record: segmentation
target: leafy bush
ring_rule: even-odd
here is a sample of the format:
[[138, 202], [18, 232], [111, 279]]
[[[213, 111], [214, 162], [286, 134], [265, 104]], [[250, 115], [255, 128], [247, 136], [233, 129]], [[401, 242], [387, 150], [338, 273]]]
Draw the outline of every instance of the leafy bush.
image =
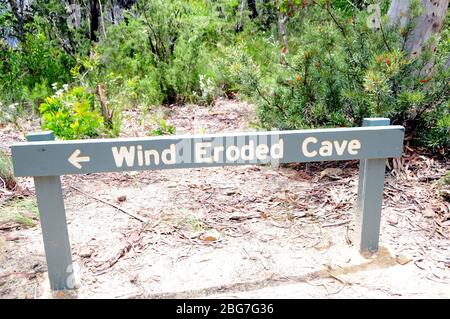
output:
[[[449, 147], [449, 125], [448, 88], [449, 70], [443, 66], [449, 57], [448, 34], [444, 34], [435, 56], [433, 76], [423, 76], [423, 68], [431, 58], [431, 53], [424, 52], [417, 58], [410, 58], [402, 49], [403, 39], [401, 30], [386, 27], [381, 31], [371, 29], [367, 24], [368, 14], [363, 11], [354, 11], [354, 17], [349, 19], [346, 12], [329, 7], [329, 12], [319, 5], [308, 5], [291, 18], [290, 23], [302, 27], [290, 26], [299, 34], [291, 41], [289, 51], [276, 66], [276, 81], [272, 91], [261, 95], [259, 101], [259, 115], [264, 126], [268, 128], [293, 129], [308, 127], [334, 126], [360, 126], [364, 117], [390, 117], [393, 124], [404, 125], [416, 144], [425, 146], [437, 150]], [[263, 74], [259, 82], [267, 81]]]
[[15, 188], [16, 186], [16, 181], [13, 173], [13, 169], [11, 159], [7, 154], [0, 150], [0, 182], [2, 183], [0, 186], [1, 187], [11, 190]]
[[62, 139], [79, 139], [98, 136], [104, 129], [104, 119], [100, 113], [94, 107], [94, 98], [93, 94], [88, 93], [84, 87], [75, 87], [67, 90], [67, 86], [63, 86], [63, 88], [57, 91], [55, 95], [45, 99], [45, 102], [40, 105], [39, 109], [42, 115], [43, 120], [42, 125], [43, 129], [52, 130], [56, 135]]
[[24, 41], [19, 47], [13, 48], [8, 46], [0, 40], [0, 85], [2, 89], [0, 92], [0, 99], [3, 103], [8, 104], [18, 103], [28, 109], [37, 107], [51, 91], [50, 84], [55, 82], [62, 83], [67, 83], [70, 79], [69, 69], [73, 66], [74, 61], [51, 41], [47, 37], [44, 33], [37, 32], [36, 34], [27, 34]]
[[109, 100], [117, 101], [117, 106], [130, 104], [134, 106], [140, 105], [146, 107], [163, 103], [171, 104], [177, 102], [200, 102], [209, 103], [217, 96], [215, 67], [216, 47], [218, 42], [228, 39], [228, 21], [218, 19], [216, 11], [207, 8], [203, 2], [174, 0], [168, 1], [156, 0], [158, 1], [142, 1], [135, 5], [131, 11], [126, 13], [126, 22], [108, 26], [105, 36], [94, 49], [95, 53], [91, 59], [95, 67], [89, 71], [89, 67], [85, 67], [86, 61], [81, 59], [73, 73], [77, 81], [82, 81], [82, 85], [92, 86], [104, 81]]
[[158, 121], [158, 127], [151, 132], [150, 135], [157, 136], [167, 135], [171, 135], [175, 134], [175, 128], [174, 126], [169, 124], [166, 120], [162, 119]]
[[[416, 58], [408, 57], [404, 50], [404, 40], [411, 27], [401, 29], [389, 28], [383, 19], [381, 30], [374, 30], [367, 25], [369, 14], [365, 12], [366, 5], [374, 1], [314, 0], [255, 1], [258, 14], [251, 10], [249, 1], [242, 12], [240, 0], [225, 1], [181, 0], [149, 0], [117, 2], [125, 8], [122, 21], [112, 23], [108, 14], [114, 2], [103, 2], [103, 12], [97, 34], [93, 34], [89, 19], [82, 19], [79, 29], [68, 28], [65, 18], [66, 6], [59, 0], [35, 0], [32, 13], [24, 22], [25, 32], [17, 47], [11, 47], [0, 39], [0, 97], [1, 105], [0, 119], [13, 121], [26, 106], [43, 104], [44, 127], [53, 129], [61, 138], [78, 138], [97, 135], [105, 130], [94, 105], [94, 90], [101, 83], [104, 87], [108, 107], [115, 111], [113, 134], [118, 134], [121, 110], [128, 107], [140, 107], [144, 113], [157, 104], [185, 102], [210, 104], [218, 95], [237, 96], [257, 104], [261, 125], [266, 128], [293, 129], [311, 127], [360, 126], [363, 117], [379, 116], [390, 117], [394, 124], [404, 125], [412, 142], [444, 155], [450, 144], [448, 90], [449, 69], [445, 67], [450, 51], [448, 18], [436, 52], [425, 52]], [[20, 25], [12, 12], [0, 0], [0, 35], [5, 37], [13, 25], [17, 30]], [[45, 100], [52, 92], [50, 86], [55, 82], [79, 86]], [[420, 0], [410, 1], [410, 11], [418, 15]], [[435, 66], [431, 77], [424, 75], [423, 68], [431, 62]], [[171, 133], [162, 123], [154, 133]], [[390, 1], [382, 0], [381, 11], [386, 14]], [[287, 33], [282, 37], [280, 23], [284, 18]]]

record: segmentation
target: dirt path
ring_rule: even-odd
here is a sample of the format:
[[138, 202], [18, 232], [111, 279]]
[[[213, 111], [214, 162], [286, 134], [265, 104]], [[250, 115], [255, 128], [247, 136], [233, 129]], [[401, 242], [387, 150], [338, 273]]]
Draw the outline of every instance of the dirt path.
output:
[[[351, 162], [343, 162], [331, 169], [313, 164], [292, 168], [277, 168], [258, 166], [174, 170], [66, 176], [62, 178], [73, 257], [78, 269], [79, 287], [75, 296], [82, 298], [246, 297], [253, 298], [393, 298], [450, 298], [450, 204], [438, 196], [437, 180], [449, 168], [428, 158], [412, 155], [403, 159], [402, 168], [386, 178], [383, 210], [380, 253], [370, 259], [361, 257], [355, 244], [354, 218], [353, 213], [356, 196], [357, 166]], [[28, 228], [15, 224], [0, 230], [0, 298], [35, 298], [50, 297], [40, 226]], [[212, 107], [186, 106], [166, 110], [167, 121], [176, 127], [178, 133], [218, 132], [250, 130], [255, 118], [253, 107], [237, 101], [219, 101]], [[151, 130], [153, 113], [143, 114], [134, 109], [124, 112], [123, 136], [143, 136]], [[7, 126], [0, 130], [3, 149], [19, 139], [37, 123], [21, 124], [22, 133]], [[148, 220], [147, 225], [101, 201], [111, 203]], [[34, 194], [32, 179], [21, 179], [20, 184]]]

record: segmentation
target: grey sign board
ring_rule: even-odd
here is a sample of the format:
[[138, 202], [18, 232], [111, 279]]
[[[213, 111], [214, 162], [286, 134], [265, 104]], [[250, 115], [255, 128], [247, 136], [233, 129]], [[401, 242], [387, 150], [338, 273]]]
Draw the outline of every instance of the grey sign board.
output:
[[58, 175], [143, 170], [153, 170], [177, 168], [211, 167], [215, 166], [278, 163], [326, 161], [395, 157], [401, 155], [404, 130], [402, 126], [387, 126], [383, 127], [371, 127], [294, 131], [238, 133], [190, 136], [172, 136], [141, 138], [38, 142], [21, 143], [11, 146], [15, 176], [53, 176]]
[[141, 170], [151, 170], [179, 168], [212, 167], [216, 166], [347, 160], [360, 160], [360, 168], [357, 209], [361, 233], [360, 250], [364, 252], [376, 252], [378, 247], [386, 158], [402, 156], [404, 128], [400, 126], [389, 126], [389, 118], [366, 118], [361, 128], [351, 128], [235, 133], [188, 136], [171, 136], [140, 138], [63, 141], [54, 141], [53, 132], [30, 133], [27, 137], [28, 142], [18, 143], [11, 147], [15, 176], [33, 176], [34, 178], [51, 288], [55, 290], [72, 289], [74, 274], [60, 179], [60, 175]]

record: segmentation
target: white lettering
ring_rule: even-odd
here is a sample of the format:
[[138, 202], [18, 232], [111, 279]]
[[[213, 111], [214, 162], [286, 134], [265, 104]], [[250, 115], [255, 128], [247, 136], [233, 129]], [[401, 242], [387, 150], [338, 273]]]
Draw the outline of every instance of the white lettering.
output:
[[[244, 145], [241, 150], [241, 158], [246, 161], [254, 160], [255, 156], [254, 141], [250, 140], [248, 145]], [[247, 151], [247, 155], [246, 153]]]
[[311, 151], [313, 152], [308, 151], [308, 147], [307, 149], [309, 143], [317, 143], [317, 139], [314, 137], [309, 137], [305, 139], [302, 144], [302, 150], [303, 154], [307, 157], [313, 157], [317, 155], [317, 151]]
[[343, 140], [340, 146], [338, 141], [334, 141], [333, 143], [336, 150], [336, 153], [341, 156], [342, 155], [344, 154], [345, 148], [346, 147], [348, 142], [347, 140]]
[[224, 151], [224, 147], [222, 146], [218, 146], [214, 147], [214, 160], [215, 162], [219, 162], [220, 160], [220, 153]]
[[160, 160], [158, 151], [154, 150], [145, 150], [144, 153], [145, 161], [145, 165], [148, 166], [151, 164], [150, 156], [153, 156], [154, 162], [155, 165], [159, 165], [159, 162]]
[[284, 155], [284, 148], [283, 139], [280, 139], [278, 144], [276, 143], [274, 143], [271, 147], [271, 151], [270, 149], [272, 159], [282, 159]]
[[237, 161], [240, 156], [240, 151], [238, 147], [233, 145], [233, 146], [228, 147], [226, 150], [226, 157], [228, 161]]
[[203, 143], [196, 143], [195, 146], [195, 159], [197, 163], [212, 163], [213, 159], [210, 157], [205, 157], [205, 156], [207, 153], [206, 148], [212, 147], [210, 142], [205, 142]]
[[255, 154], [256, 152], [256, 158], [260, 160], [265, 160], [267, 157], [268, 151], [269, 153], [269, 148], [267, 144], [259, 144], [256, 148]]
[[143, 166], [144, 163], [143, 156], [142, 146], [138, 144], [137, 149], [138, 165], [141, 166]]
[[[176, 162], [176, 149], [175, 144], [171, 144], [169, 148], [162, 151], [161, 158], [162, 158], [162, 162], [167, 165], [175, 164]], [[170, 156], [170, 160], [169, 158]]]
[[359, 140], [351, 140], [348, 146], [348, 153], [351, 155], [356, 155], [358, 154], [358, 150], [361, 148], [361, 144]]
[[330, 156], [332, 155], [333, 147], [332, 143], [330, 141], [326, 140], [321, 143], [322, 146], [319, 149], [319, 155], [322, 156], [327, 157], [325, 156]]
[[122, 167], [124, 160], [125, 160], [128, 167], [132, 167], [134, 164], [135, 147], [134, 146], [130, 146], [128, 151], [127, 147], [121, 146], [119, 152], [117, 148], [118, 147], [112, 147], [112, 151], [116, 166], [118, 167]]

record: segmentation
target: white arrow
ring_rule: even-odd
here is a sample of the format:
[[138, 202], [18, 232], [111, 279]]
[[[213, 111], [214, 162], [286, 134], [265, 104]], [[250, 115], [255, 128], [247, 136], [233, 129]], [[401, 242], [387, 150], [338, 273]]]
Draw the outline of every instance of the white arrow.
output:
[[89, 156], [79, 157], [79, 156], [81, 152], [79, 149], [76, 149], [68, 159], [69, 162], [74, 166], [79, 169], [80, 169], [83, 167], [79, 164], [82, 162], [88, 162], [90, 161], [90, 157]]

